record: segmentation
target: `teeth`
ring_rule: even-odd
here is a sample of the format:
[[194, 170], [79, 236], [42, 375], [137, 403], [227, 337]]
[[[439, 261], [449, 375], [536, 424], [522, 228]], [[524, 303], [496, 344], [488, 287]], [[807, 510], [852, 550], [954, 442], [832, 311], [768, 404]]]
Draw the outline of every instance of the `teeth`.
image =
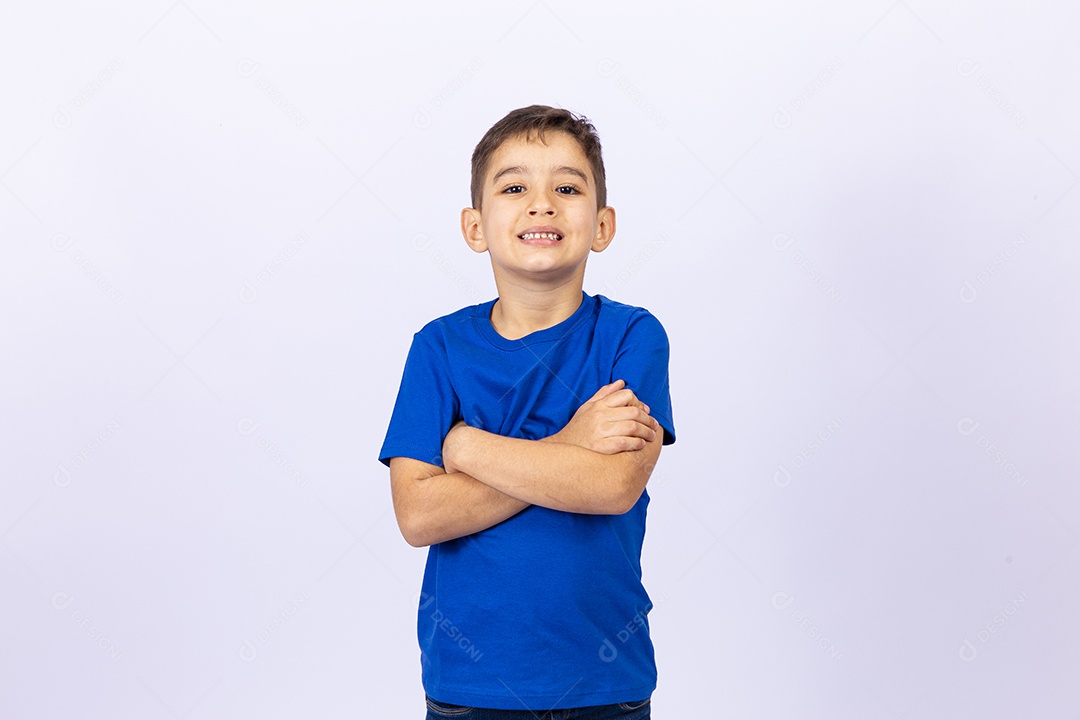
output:
[[547, 239], [558, 240], [562, 238], [557, 233], [545, 232], [543, 233], [523, 233], [520, 237], [526, 240], [537, 239], [542, 238]]

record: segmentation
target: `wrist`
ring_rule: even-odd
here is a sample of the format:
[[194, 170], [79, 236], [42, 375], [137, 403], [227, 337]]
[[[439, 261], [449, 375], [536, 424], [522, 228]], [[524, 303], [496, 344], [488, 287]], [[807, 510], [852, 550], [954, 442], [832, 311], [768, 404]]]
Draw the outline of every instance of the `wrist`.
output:
[[538, 440], [541, 442], [561, 442], [561, 436], [563, 431], [561, 430], [551, 435]]

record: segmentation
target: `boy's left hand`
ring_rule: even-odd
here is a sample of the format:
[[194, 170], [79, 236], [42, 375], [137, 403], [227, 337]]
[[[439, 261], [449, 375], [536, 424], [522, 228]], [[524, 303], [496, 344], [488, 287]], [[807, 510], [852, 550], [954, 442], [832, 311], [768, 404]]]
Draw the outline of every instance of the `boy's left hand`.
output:
[[603, 454], [614, 454], [642, 449], [659, 434], [663, 432], [658, 422], [650, 416], [648, 406], [641, 402], [631, 390], [625, 387], [625, 382], [621, 379], [602, 387], [587, 401], [581, 406], [563, 429], [544, 440], [575, 445]]

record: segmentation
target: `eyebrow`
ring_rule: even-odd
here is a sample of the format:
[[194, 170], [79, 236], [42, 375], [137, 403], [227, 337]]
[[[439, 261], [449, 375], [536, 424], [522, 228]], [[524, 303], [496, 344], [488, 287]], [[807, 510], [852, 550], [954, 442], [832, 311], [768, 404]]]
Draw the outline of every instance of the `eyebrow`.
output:
[[[554, 174], [567, 174], [575, 176], [579, 178], [586, 183], [588, 182], [588, 177], [581, 169], [571, 166], [564, 165], [553, 168]], [[502, 176], [509, 174], [528, 174], [528, 169], [524, 166], [512, 166], [501, 169], [497, 172], [492, 179], [493, 183], [498, 181]]]

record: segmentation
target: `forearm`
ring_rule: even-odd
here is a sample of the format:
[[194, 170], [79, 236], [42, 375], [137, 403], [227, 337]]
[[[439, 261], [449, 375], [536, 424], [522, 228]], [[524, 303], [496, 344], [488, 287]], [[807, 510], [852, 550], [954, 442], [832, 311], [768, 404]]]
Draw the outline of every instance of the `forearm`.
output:
[[514, 498], [461, 472], [436, 474], [426, 478], [411, 480], [408, 492], [395, 495], [395, 507], [403, 534], [411, 545], [421, 547], [454, 539], [484, 530], [509, 518], [528, 507], [529, 503]]
[[444, 460], [449, 459], [448, 465], [497, 491], [518, 501], [562, 511], [590, 514], [621, 514], [635, 502], [643, 486], [638, 480], [642, 471], [646, 480], [651, 467], [627, 461], [645, 458], [636, 451], [607, 455], [578, 446], [552, 441], [537, 441], [505, 437], [475, 428], [462, 427], [444, 449]]

